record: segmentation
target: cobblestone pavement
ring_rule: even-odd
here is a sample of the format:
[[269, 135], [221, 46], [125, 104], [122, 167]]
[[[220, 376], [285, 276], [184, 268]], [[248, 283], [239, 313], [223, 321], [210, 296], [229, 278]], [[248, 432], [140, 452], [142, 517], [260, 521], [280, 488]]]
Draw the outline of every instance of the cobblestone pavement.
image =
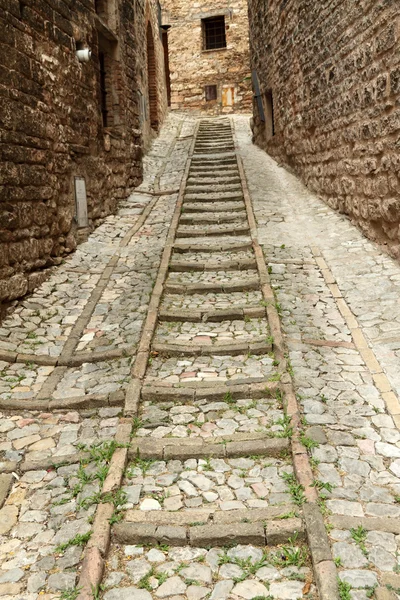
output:
[[247, 119], [237, 118], [235, 124], [240, 153], [243, 158], [258, 225], [259, 240], [263, 247], [280, 308], [297, 395], [302, 407], [305, 435], [315, 441], [309, 445], [315, 476], [324, 488], [323, 510], [333, 552], [341, 580], [349, 585], [351, 598], [359, 600], [371, 597], [388, 598], [400, 597], [399, 525], [400, 507], [400, 406], [397, 399], [400, 391], [399, 367], [399, 303], [400, 267], [378, 247], [369, 241], [344, 217], [336, 213], [305, 189], [297, 180], [251, 144]]
[[345, 219], [331, 210], [251, 143], [247, 117], [198, 120], [187, 115], [172, 114], [145, 159], [145, 182], [30, 297], [18, 304], [0, 326], [0, 597], [5, 600], [202, 600], [318, 600], [400, 599], [400, 439], [398, 301], [400, 267], [366, 239]]

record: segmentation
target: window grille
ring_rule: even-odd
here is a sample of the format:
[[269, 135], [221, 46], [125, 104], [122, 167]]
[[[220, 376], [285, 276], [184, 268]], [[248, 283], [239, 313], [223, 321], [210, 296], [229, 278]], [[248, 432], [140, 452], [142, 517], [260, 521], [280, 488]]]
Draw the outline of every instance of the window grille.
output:
[[225, 20], [225, 16], [218, 16], [216, 17], [208, 18], [202, 20], [203, 32], [203, 49], [210, 50], [222, 48], [226, 48], [226, 41]]

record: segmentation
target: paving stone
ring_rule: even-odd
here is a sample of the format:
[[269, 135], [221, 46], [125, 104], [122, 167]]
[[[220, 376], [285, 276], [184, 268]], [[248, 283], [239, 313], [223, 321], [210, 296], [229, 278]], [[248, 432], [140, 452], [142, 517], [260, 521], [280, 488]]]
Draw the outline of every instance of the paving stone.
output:
[[155, 594], [157, 598], [166, 598], [180, 594], [184, 594], [187, 588], [186, 584], [178, 577], [176, 576], [168, 579], [158, 588]]
[[247, 580], [239, 583], [232, 589], [232, 594], [237, 596], [246, 600], [250, 600], [258, 596], [267, 597], [268, 593], [267, 587], [263, 584], [259, 582], [251, 580]]
[[104, 595], [104, 600], [152, 600], [152, 596], [148, 591], [143, 589], [139, 589], [135, 587], [126, 587], [124, 588], [118, 588], [108, 591]]
[[366, 570], [355, 570], [344, 570], [339, 572], [339, 576], [341, 580], [346, 582], [353, 588], [365, 588], [369, 587], [372, 588], [378, 584], [376, 574], [370, 571]]

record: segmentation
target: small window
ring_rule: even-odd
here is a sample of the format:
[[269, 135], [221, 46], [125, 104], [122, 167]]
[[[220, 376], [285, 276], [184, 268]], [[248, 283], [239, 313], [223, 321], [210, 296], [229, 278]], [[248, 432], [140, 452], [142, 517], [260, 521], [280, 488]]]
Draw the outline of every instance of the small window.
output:
[[203, 50], [213, 50], [215, 49], [226, 48], [225, 16], [218, 16], [216, 17], [208, 18], [202, 20], [203, 40]]
[[209, 85], [205, 86], [205, 97], [206, 101], [210, 101], [217, 100], [217, 86], [215, 85]]

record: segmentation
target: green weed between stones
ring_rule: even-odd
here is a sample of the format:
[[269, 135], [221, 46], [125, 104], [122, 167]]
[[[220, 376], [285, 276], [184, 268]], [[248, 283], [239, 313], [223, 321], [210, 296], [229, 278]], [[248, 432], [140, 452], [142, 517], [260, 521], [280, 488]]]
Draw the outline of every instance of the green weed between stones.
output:
[[319, 447], [319, 443], [312, 439], [313, 438], [308, 437], [302, 432], [300, 436], [300, 440], [303, 445], [309, 450]]
[[[87, 485], [97, 481], [99, 485], [100, 490], [85, 498], [81, 498], [78, 502], [78, 506], [85, 510], [96, 504], [105, 503], [110, 503], [114, 505], [115, 509], [111, 522], [118, 522], [121, 508], [126, 502], [126, 495], [120, 488], [113, 493], [102, 494], [101, 489], [108, 474], [112, 457], [117, 448], [127, 447], [127, 445], [118, 443], [114, 440], [109, 440], [88, 446], [81, 444], [77, 447], [86, 454], [80, 461], [79, 467], [77, 472], [73, 474], [73, 479], [79, 480], [68, 493], [53, 503], [55, 506], [66, 504], [81, 495]], [[93, 522], [93, 516], [89, 516], [89, 522]], [[54, 465], [55, 470], [62, 465]], [[91, 471], [85, 469], [90, 465]], [[68, 485], [68, 479], [66, 479], [66, 485]], [[92, 470], [94, 466], [97, 470]]]
[[150, 578], [157, 578], [159, 585], [165, 582], [168, 578], [168, 574], [164, 572], [158, 573], [152, 568], [145, 576], [141, 578], [138, 584], [138, 589], [145, 589], [152, 592], [153, 588], [150, 582]]
[[296, 479], [293, 473], [288, 473], [284, 472], [281, 476], [283, 480], [287, 483], [289, 489], [289, 493], [290, 493], [295, 504], [299, 506], [303, 505], [306, 500], [304, 493], [304, 487], [296, 481]]
[[81, 588], [75, 587], [73, 588], [69, 588], [61, 592], [60, 600], [76, 600], [81, 590]]
[[300, 546], [296, 545], [297, 535], [293, 536], [295, 537], [289, 539], [290, 545], [283, 545], [278, 552], [272, 555], [272, 562], [275, 566], [282, 567], [295, 566], [300, 568], [305, 565], [308, 559], [308, 549], [304, 546]]
[[100, 585], [94, 586], [92, 584], [91, 588], [93, 597], [93, 600], [101, 600], [101, 595], [100, 597], [101, 592], [103, 592], [105, 588], [102, 584], [98, 584]]
[[328, 482], [323, 482], [319, 480], [314, 480], [312, 484], [312, 487], [318, 488], [317, 489], [321, 495], [323, 495], [324, 491], [326, 491], [330, 493], [332, 492], [335, 486], [332, 484]]
[[281, 373], [277, 372], [276, 372], [274, 373], [273, 373], [269, 376], [268, 381], [273, 382], [279, 382], [281, 378]]
[[293, 428], [291, 424], [291, 417], [287, 415], [284, 415], [283, 417], [277, 420], [274, 424], [279, 425], [283, 427], [283, 431], [279, 431], [275, 433], [275, 437], [282, 438], [291, 438], [293, 434]]
[[340, 600], [352, 600], [351, 594], [350, 593], [352, 588], [351, 588], [350, 584], [338, 578], [338, 584]]
[[350, 531], [351, 536], [356, 543], [359, 547], [364, 555], [364, 556], [368, 556], [367, 550], [364, 543], [367, 535], [367, 532], [361, 525], [356, 528], [351, 528]]
[[335, 557], [334, 560], [334, 562], [337, 568], [341, 567], [342, 565], [342, 561], [340, 557]]
[[72, 546], [84, 546], [89, 540], [92, 534], [91, 530], [90, 532], [89, 532], [85, 534], [78, 534], [73, 538], [72, 538], [66, 542], [61, 544], [55, 548], [55, 553], [64, 553], [66, 549], [67, 549]]
[[131, 478], [135, 475], [132, 473], [132, 469], [137, 468], [139, 468], [142, 472], [143, 476], [145, 476], [147, 472], [155, 461], [152, 459], [143, 459], [139, 457], [141, 456], [136, 456], [133, 460], [131, 464], [126, 473], [126, 477]]

